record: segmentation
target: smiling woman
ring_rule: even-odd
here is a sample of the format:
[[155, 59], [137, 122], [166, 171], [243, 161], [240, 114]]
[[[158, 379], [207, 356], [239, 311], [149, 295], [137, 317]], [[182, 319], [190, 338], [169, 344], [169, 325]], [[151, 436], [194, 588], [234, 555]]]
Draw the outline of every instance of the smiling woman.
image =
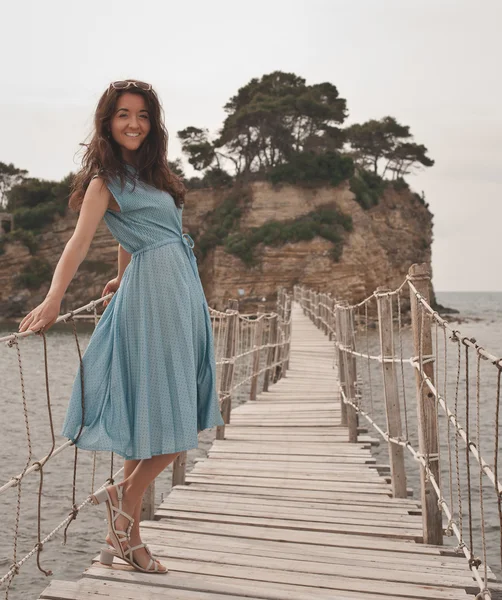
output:
[[143, 572], [166, 573], [167, 569], [156, 560], [141, 540], [139, 526], [142, 497], [150, 482], [183, 451], [198, 447], [198, 432], [224, 423], [219, 408], [216, 386], [216, 369], [210, 315], [198, 271], [191, 238], [182, 232], [182, 213], [185, 189], [180, 179], [169, 169], [167, 159], [167, 135], [158, 98], [149, 84], [130, 80], [111, 84], [98, 103], [95, 116], [95, 132], [84, 156], [82, 169], [75, 178], [69, 205], [80, 212], [76, 227], [57, 265], [46, 299], [22, 320], [19, 331], [49, 329], [59, 314], [63, 295], [85, 257], [102, 218], [119, 244], [118, 275], [104, 286], [103, 295], [114, 292], [91, 337], [76, 374], [61, 434], [72, 440], [77, 447], [86, 450], [112, 451], [124, 457], [124, 480], [92, 496], [93, 504], [106, 503], [109, 525], [107, 541], [110, 545], [102, 550], [101, 560], [110, 565], [116, 555]]

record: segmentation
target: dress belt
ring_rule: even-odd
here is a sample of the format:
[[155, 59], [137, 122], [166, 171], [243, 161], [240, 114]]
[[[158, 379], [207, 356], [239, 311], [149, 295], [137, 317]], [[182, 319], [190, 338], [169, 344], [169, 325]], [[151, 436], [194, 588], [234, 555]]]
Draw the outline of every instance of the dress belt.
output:
[[185, 249], [195, 274], [198, 275], [197, 263], [195, 255], [193, 252], [194, 242], [189, 234], [185, 233], [179, 236], [167, 238], [148, 245], [132, 253], [131, 256], [133, 258], [142, 253], [162, 246], [167, 244], [178, 243], [183, 243]]

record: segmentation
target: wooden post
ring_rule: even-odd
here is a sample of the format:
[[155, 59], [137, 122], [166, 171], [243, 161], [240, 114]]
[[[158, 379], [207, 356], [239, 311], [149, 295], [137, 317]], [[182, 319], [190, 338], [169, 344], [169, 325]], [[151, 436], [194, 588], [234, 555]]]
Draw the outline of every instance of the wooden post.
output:
[[289, 362], [291, 339], [291, 315], [292, 305], [290, 296], [285, 295], [285, 318], [288, 322], [285, 328], [285, 334], [287, 340], [285, 344], [285, 359], [283, 369], [285, 375], [289, 367]]
[[[350, 353], [344, 352], [344, 356], [346, 363], [346, 393], [348, 398], [353, 404], [357, 405], [356, 389], [357, 383], [357, 374], [356, 357]], [[342, 311], [342, 326], [343, 336], [345, 340], [344, 344], [350, 351], [355, 349], [353, 338], [353, 318], [352, 309], [346, 309]], [[356, 409], [350, 403], [347, 407], [347, 423], [349, 436], [348, 443], [356, 443], [358, 436], [358, 415]]]
[[[283, 288], [280, 288], [280, 302], [278, 302], [277, 311], [278, 315], [277, 336], [274, 362], [278, 364], [272, 369], [272, 381], [275, 383], [282, 378], [284, 369], [283, 360], [284, 362], [285, 347], [282, 345], [283, 337], [285, 338], [287, 334], [284, 323], [284, 317], [285, 319]], [[308, 290], [308, 299], [307, 303], [310, 307], [311, 302], [310, 299], [310, 290]], [[306, 314], [310, 317], [309, 313]]]
[[[220, 387], [223, 397], [221, 413], [224, 423], [229, 425], [230, 421], [232, 399], [230, 391], [233, 383], [234, 367], [234, 362], [225, 362], [222, 366]], [[229, 300], [226, 311], [228, 322], [225, 338], [225, 350], [224, 357], [231, 360], [235, 355], [237, 338], [236, 333], [236, 329], [238, 325], [238, 300]], [[221, 440], [225, 439], [225, 425], [221, 425], [216, 427], [216, 439]]]
[[333, 341], [333, 331], [335, 322], [334, 315], [334, 307], [335, 303], [333, 297], [332, 299], [331, 294], [328, 294], [327, 305], [328, 303], [328, 333], [329, 341]]
[[[337, 351], [338, 366], [340, 387], [347, 396], [346, 381], [346, 374], [344, 358], [344, 353], [339, 347]], [[335, 306], [336, 316], [336, 341], [342, 345], [344, 342], [342, 336], [342, 328], [341, 324], [342, 320], [341, 316], [342, 310], [339, 304]], [[342, 396], [340, 396], [341, 422], [341, 426], [343, 427], [347, 426], [347, 406], [343, 400]]]
[[268, 391], [272, 368], [274, 361], [278, 332], [278, 316], [274, 314], [269, 320], [269, 346], [267, 356], [267, 368], [264, 375], [263, 387], [263, 391]]
[[143, 498], [140, 517], [140, 521], [147, 520], [153, 520], [155, 513], [155, 479], [149, 485], [146, 491], [143, 496]]
[[[386, 407], [387, 429], [390, 437], [400, 439], [402, 435], [402, 429], [396, 368], [395, 362], [382, 362], [384, 391]], [[393, 320], [392, 300], [387, 288], [379, 287], [377, 297], [381, 351], [381, 357], [385, 358], [394, 359]], [[388, 446], [390, 461], [393, 496], [397, 498], [407, 498], [407, 487], [404, 460], [404, 447], [388, 441]]]
[[172, 478], [172, 487], [185, 484], [186, 466], [187, 451], [182, 451], [178, 456], [173, 463]]
[[[421, 454], [425, 457], [430, 456], [429, 468], [439, 486], [438, 435], [436, 424], [435, 407], [436, 399], [426, 384], [422, 382], [421, 374], [416, 369], [417, 403], [419, 448]], [[427, 312], [422, 316], [422, 309], [414, 292], [410, 289], [411, 310], [415, 355], [427, 357], [427, 361], [423, 365], [424, 374], [434, 385], [434, 370], [432, 332], [430, 316]], [[423, 540], [425, 544], [443, 545], [442, 515], [438, 503], [438, 499], [432, 485], [426, 476], [425, 470], [421, 465], [421, 490], [423, 533]], [[430, 270], [427, 264], [416, 264], [411, 266], [409, 274], [410, 281], [428, 304], [430, 303]]]
[[262, 337], [264, 321], [264, 317], [260, 319], [260, 313], [258, 313], [258, 317], [255, 326], [255, 330], [253, 338], [253, 346], [254, 348], [252, 356], [252, 377], [250, 391], [250, 400], [256, 400], [258, 383], [258, 375], [260, 360], [260, 347], [262, 344]]
[[325, 335], [329, 335], [329, 305], [330, 299], [329, 294], [325, 293], [323, 296], [323, 328]]
[[321, 330], [325, 333], [325, 309], [324, 305], [325, 301], [325, 294], [320, 292], [319, 297], [319, 326]]

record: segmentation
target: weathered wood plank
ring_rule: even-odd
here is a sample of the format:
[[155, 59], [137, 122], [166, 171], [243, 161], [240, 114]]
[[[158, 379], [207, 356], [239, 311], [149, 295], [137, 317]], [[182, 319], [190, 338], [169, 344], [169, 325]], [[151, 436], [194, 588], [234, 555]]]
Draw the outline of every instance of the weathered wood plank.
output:
[[[310, 489], [299, 489], [291, 488], [287, 490], [287, 497], [292, 498], [298, 498], [324, 502], [337, 502], [341, 501], [348, 502], [353, 501], [358, 504], [372, 505], [376, 502], [389, 501], [391, 498], [391, 494], [387, 495], [379, 494], [367, 494], [356, 497], [353, 493], [347, 492], [338, 492]], [[210, 482], [200, 483], [191, 482], [190, 487], [202, 490], [211, 490], [219, 492], [227, 492], [238, 494], [268, 497], [275, 497], [284, 498], [286, 493], [280, 488], [275, 488], [267, 486], [259, 487], [243, 485], [235, 487], [230, 483], [211, 483], [212, 479], [210, 477]], [[410, 499], [408, 506], [413, 507], [417, 506], [416, 502]]]
[[[228, 548], [217, 548], [184, 547], [176, 541], [176, 545], [163, 545], [151, 544], [151, 550], [167, 564], [171, 558], [200, 561], [239, 566], [277, 569], [299, 573], [340, 576], [358, 579], [382, 580], [382, 572], [381, 565], [376, 560], [372, 563], [367, 562], [363, 572], [361, 564], [355, 564], [349, 560], [342, 565], [337, 558], [336, 564], [325, 562], [311, 561], [309, 557], [299, 560], [298, 556], [291, 558], [236, 552], [234, 547]], [[414, 569], [393, 570], [387, 580], [396, 583], [401, 582], [415, 584], [437, 585], [443, 587], [465, 587], [471, 585], [472, 579], [469, 574], [464, 571], [457, 571], [450, 573], [441, 568], [434, 569], [421, 567], [420, 570]]]
[[[358, 580], [336, 576], [323, 575], [304, 573], [298, 574], [294, 572], [268, 568], [247, 567], [233, 566], [231, 572], [225, 565], [194, 560], [188, 561], [170, 558], [167, 565], [170, 570], [197, 576], [214, 577], [219, 577], [227, 581], [232, 580], [239, 581], [242, 589], [244, 582], [252, 582], [253, 586], [276, 585], [286, 591], [291, 585], [311, 587], [320, 591], [340, 592], [369, 593], [378, 593], [381, 589], [382, 581], [374, 582], [363, 579]], [[385, 594], [387, 598], [422, 598], [432, 600], [455, 600], [466, 597], [465, 591], [439, 586], [417, 585], [385, 581]], [[102, 576], [106, 577], [113, 573], [114, 579], [119, 572], [125, 579], [130, 568], [126, 566], [122, 569], [107, 569], [101, 566], [97, 566], [88, 570], [86, 574], [89, 577], [95, 576], [96, 571]], [[163, 586], [162, 579], [166, 579], [167, 586], [171, 583], [172, 575], [168, 577], [158, 577], [158, 586]], [[146, 575], [136, 572], [132, 576], [145, 582]]]
[[257, 526], [281, 529], [287, 529], [291, 532], [304, 531], [351, 534], [355, 536], [361, 535], [366, 536], [376, 536], [382, 538], [405, 539], [421, 541], [421, 530], [388, 525], [376, 526], [366, 525], [362, 523], [352, 525], [339, 522], [322, 522], [274, 518], [273, 516], [266, 517], [255, 517], [250, 514], [242, 516], [234, 514], [230, 511], [224, 514], [220, 514], [217, 509], [213, 512], [199, 512], [168, 509], [158, 509], [158, 515], [170, 521], [179, 519], [213, 523], [230, 524], [244, 524], [250, 526]]
[[186, 503], [210, 501], [215, 502], [220, 501], [241, 504], [257, 503], [261, 506], [271, 506], [296, 509], [309, 508], [319, 511], [324, 510], [328, 513], [346, 510], [353, 512], [362, 512], [366, 514], [399, 514], [405, 516], [410, 516], [410, 510], [415, 510], [415, 505], [406, 504], [406, 505], [392, 503], [391, 499], [375, 502], [359, 502], [357, 498], [350, 502], [344, 502], [343, 500], [327, 502], [318, 501], [312, 501], [308, 499], [287, 497], [269, 498], [265, 497], [259, 493], [253, 494], [235, 494], [206, 489], [201, 490], [196, 485], [176, 486], [165, 500], [166, 502], [172, 499], [176, 500], [180, 499]]
[[[386, 526], [390, 525], [408, 527], [421, 528], [421, 517], [405, 514], [388, 514], [384, 517], [382, 513], [367, 511], [356, 514], [347, 506], [344, 511], [338, 506], [338, 510], [328, 510], [310, 509], [302, 507], [296, 507], [290, 511], [288, 518], [296, 520], [317, 521], [324, 523], [370, 524], [374, 526]], [[221, 501], [199, 500], [184, 498], [177, 500], [169, 496], [159, 507], [157, 514], [161, 515], [163, 510], [177, 510], [193, 512], [194, 511], [206, 513], [216, 512], [220, 514], [246, 515], [268, 517], [283, 517], [286, 511], [283, 505], [276, 506], [264, 505], [258, 500], [254, 503], [234, 503], [233, 500]]]

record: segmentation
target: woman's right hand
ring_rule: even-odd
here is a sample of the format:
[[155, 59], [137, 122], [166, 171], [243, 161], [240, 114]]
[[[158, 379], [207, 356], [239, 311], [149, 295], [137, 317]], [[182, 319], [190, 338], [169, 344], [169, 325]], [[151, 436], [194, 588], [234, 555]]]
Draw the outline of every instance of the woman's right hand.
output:
[[[115, 293], [118, 289], [120, 285], [120, 280], [116, 277], [108, 282], [105, 286], [102, 293], [102, 297], [112, 292]], [[103, 301], [103, 306], [105, 307], [110, 303], [111, 299]]]
[[55, 323], [59, 315], [61, 306], [61, 301], [52, 297], [47, 296], [44, 301], [27, 314], [22, 320], [19, 325], [19, 332], [22, 333], [28, 330], [39, 332], [42, 330], [45, 332]]

